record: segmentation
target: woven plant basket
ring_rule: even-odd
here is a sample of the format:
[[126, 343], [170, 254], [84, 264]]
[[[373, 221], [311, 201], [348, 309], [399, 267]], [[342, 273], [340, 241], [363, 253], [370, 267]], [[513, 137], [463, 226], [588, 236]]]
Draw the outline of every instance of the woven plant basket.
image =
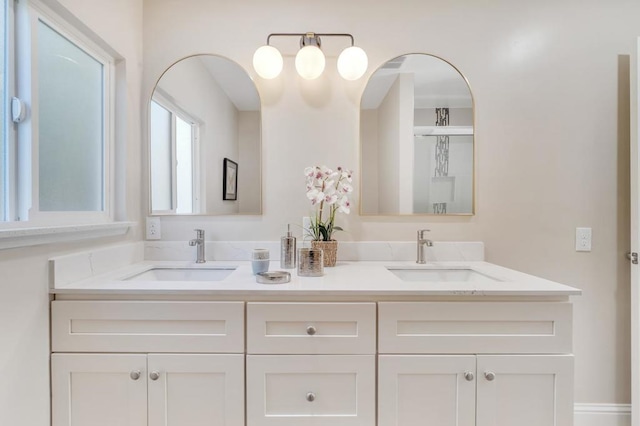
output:
[[326, 241], [320, 241], [312, 240], [311, 243], [312, 248], [318, 248], [322, 249], [323, 253], [323, 265], [326, 267], [333, 267], [336, 265], [337, 255], [338, 241], [334, 240]]

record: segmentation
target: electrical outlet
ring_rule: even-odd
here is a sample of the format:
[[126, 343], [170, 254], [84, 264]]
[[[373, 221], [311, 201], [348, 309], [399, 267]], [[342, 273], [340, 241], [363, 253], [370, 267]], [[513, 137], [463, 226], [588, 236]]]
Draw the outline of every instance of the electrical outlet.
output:
[[591, 251], [592, 241], [592, 228], [576, 228], [576, 251], [580, 251], [589, 252]]
[[146, 217], [146, 240], [156, 240], [161, 239], [161, 222], [159, 217]]

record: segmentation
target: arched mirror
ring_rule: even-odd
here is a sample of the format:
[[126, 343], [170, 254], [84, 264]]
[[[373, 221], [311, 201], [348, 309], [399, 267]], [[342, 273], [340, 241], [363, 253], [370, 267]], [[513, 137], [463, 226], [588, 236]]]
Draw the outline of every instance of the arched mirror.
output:
[[370, 77], [362, 97], [360, 117], [361, 157], [361, 215], [474, 214], [474, 156], [473, 99], [467, 81], [455, 67], [440, 58], [426, 54], [408, 54], [393, 59], [385, 63]]
[[260, 99], [254, 84], [244, 69], [234, 62], [216, 55], [196, 55], [178, 61], [163, 73], [153, 92], [149, 108], [149, 132], [150, 198], [151, 214], [205, 215], [261, 214], [261, 122]]

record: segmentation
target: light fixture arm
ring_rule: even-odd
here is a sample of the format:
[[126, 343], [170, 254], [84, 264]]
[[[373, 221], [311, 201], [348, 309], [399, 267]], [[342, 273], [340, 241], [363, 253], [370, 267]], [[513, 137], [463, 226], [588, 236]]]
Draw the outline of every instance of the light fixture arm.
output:
[[[306, 33], [272, 33], [268, 35], [266, 44], [270, 46], [270, 41], [271, 37], [276, 37], [297, 36], [303, 38], [307, 38], [311, 39], [315, 38], [319, 40], [319, 37], [346, 37], [350, 38], [351, 46], [354, 46], [354, 38], [351, 34], [345, 33], [320, 33], [308, 32]], [[318, 45], [320, 44], [318, 41]]]

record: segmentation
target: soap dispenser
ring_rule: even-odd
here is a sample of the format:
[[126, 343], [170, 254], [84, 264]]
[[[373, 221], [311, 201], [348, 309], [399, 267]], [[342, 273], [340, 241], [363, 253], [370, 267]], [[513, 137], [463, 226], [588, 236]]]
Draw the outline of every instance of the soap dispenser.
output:
[[287, 234], [281, 238], [281, 248], [280, 263], [280, 267], [284, 269], [292, 269], [296, 267], [296, 238], [292, 236], [290, 229], [290, 225], [288, 223], [287, 228]]

